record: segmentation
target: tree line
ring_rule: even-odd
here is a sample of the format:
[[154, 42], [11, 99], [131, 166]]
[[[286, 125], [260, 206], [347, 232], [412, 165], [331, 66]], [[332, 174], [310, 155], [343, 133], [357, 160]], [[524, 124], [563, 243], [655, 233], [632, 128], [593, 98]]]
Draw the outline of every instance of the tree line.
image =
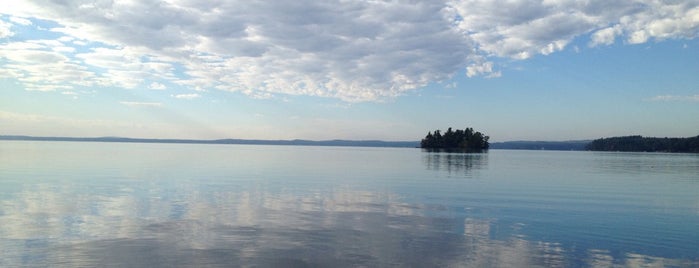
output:
[[606, 138], [597, 139], [589, 143], [586, 147], [587, 150], [598, 151], [616, 151], [639, 152], [674, 152], [699, 153], [699, 136], [686, 138], [669, 138], [643, 137], [639, 135], [634, 136], [630, 136]]
[[421, 148], [432, 149], [458, 149], [468, 151], [481, 151], [489, 149], [489, 142], [488, 144], [489, 137], [479, 132], [475, 131], [471, 128], [452, 130], [452, 128], [448, 128], [447, 131], [442, 134], [440, 130], [436, 130], [433, 132], [429, 132], [424, 139], [422, 139], [420, 144]]

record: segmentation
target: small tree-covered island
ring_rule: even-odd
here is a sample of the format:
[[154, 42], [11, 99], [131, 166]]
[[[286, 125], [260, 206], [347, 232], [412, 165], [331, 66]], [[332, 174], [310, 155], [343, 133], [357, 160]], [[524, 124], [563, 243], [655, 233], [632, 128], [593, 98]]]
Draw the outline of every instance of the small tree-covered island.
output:
[[440, 130], [436, 130], [433, 132], [429, 132], [425, 138], [421, 140], [420, 146], [425, 149], [446, 150], [457, 150], [467, 152], [478, 152], [486, 150], [490, 147], [488, 142], [489, 137], [479, 132], [475, 131], [471, 128], [467, 128], [463, 130], [452, 130], [452, 128], [448, 128], [447, 131], [442, 134]]

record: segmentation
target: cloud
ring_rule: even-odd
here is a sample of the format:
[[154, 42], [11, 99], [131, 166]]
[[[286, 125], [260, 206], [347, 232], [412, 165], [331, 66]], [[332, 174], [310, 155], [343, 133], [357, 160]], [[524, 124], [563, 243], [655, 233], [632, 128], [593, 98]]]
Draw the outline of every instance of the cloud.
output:
[[192, 94], [181, 94], [173, 95], [174, 98], [181, 99], [193, 99], [201, 97], [199, 94], [194, 93]]
[[28, 25], [32, 25], [32, 22], [29, 20], [24, 18], [16, 17], [10, 17], [9, 20], [14, 23], [17, 24], [26, 26]]
[[[57, 44], [42, 43], [40, 50], [44, 57], [24, 59], [8, 57], [2, 68], [12, 68], [23, 75], [21, 82], [29, 87], [42, 87], [54, 85], [148, 88], [155, 84], [173, 83], [194, 90], [218, 90], [238, 92], [256, 98], [267, 98], [279, 95], [302, 95], [338, 98], [347, 101], [374, 101], [399, 96], [430, 83], [445, 81], [465, 70], [467, 76], [498, 77], [497, 58], [524, 59], [565, 50], [577, 38], [589, 38], [589, 46], [611, 45], [619, 40], [631, 44], [670, 39], [694, 39], [699, 32], [699, 0], [666, 2], [646, 0], [592, 1], [538, 0], [508, 1], [498, 0], [390, 1], [329, 1], [255, 2], [236, 0], [207, 2], [193, 1], [41, 1], [35, 0], [0, 9], [12, 23], [25, 24], [33, 19], [47, 21], [52, 35], [59, 35]], [[57, 65], [48, 72], [36, 72], [30, 68], [51, 59], [58, 60], [76, 72], [66, 77]], [[11, 36], [10, 23], [0, 21], [0, 38]], [[17, 42], [0, 43], [8, 48]]]
[[483, 62], [481, 63], [474, 63], [466, 67], [466, 74], [468, 77], [472, 77], [482, 75], [486, 75], [487, 78], [499, 77], [501, 76], [501, 72], [497, 71], [493, 71], [493, 62]]
[[150, 89], [157, 90], [165, 90], [167, 87], [164, 85], [160, 83], [156, 82], [152, 82], [149, 86]]
[[4, 22], [0, 20], [0, 38], [5, 38], [11, 36], [15, 34], [11, 31], [11, 24]]
[[[129, 48], [99, 48], [93, 48], [90, 52], [77, 54], [76, 53], [75, 58], [82, 61], [87, 65], [105, 70], [104, 72], [96, 73], [98, 83], [107, 86], [118, 86], [126, 88], [135, 88], [141, 85], [147, 80], [168, 80], [174, 78], [172, 64], [159, 61], [156, 57], [142, 55], [140, 50]], [[147, 87], [152, 88], [153, 82]]]
[[610, 45], [615, 42], [616, 36], [621, 35], [622, 31], [621, 27], [618, 25], [614, 27], [610, 27], [603, 29], [597, 31], [592, 34], [590, 43], [588, 44], [592, 47], [600, 45]]
[[22, 83], [27, 90], [48, 91], [53, 91], [59, 89], [72, 89], [76, 86], [89, 86], [96, 85], [95, 74], [87, 70], [87, 67], [74, 61], [64, 53], [68, 50], [54, 50], [50, 48], [66, 47], [62, 42], [55, 40], [34, 40], [25, 42], [0, 43], [0, 51], [4, 52], [1, 58], [7, 61], [2, 65], [6, 72], [0, 72], [0, 78], [13, 78]]
[[684, 101], [695, 102], [699, 102], [699, 95], [689, 95], [685, 96], [677, 95], [658, 95], [660, 96], [656, 96], [649, 99], [651, 101]]
[[491, 1], [465, 0], [449, 2], [452, 14], [458, 22], [457, 26], [466, 34], [473, 38], [480, 50], [499, 56], [523, 59], [539, 54], [549, 54], [563, 49], [575, 38], [592, 33], [590, 46], [613, 44], [616, 36], [624, 35], [628, 43], [642, 43], [652, 39], [661, 40], [673, 38], [696, 38], [699, 27], [699, 1], [679, 1], [675, 2], [622, 0], [618, 1], [565, 1], [561, 0], [539, 1]]
[[161, 107], [162, 105], [162, 103], [156, 102], [140, 102], [126, 101], [122, 101], [121, 104], [134, 107]]

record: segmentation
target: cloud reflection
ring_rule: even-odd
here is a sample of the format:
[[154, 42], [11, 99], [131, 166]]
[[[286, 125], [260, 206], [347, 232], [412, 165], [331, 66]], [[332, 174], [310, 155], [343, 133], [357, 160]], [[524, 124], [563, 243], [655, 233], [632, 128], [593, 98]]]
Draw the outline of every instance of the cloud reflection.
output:
[[[402, 266], [509, 267], [535, 266], [552, 267], [578, 266], [606, 267], [610, 266], [628, 267], [661, 265], [688, 266], [697, 264], [631, 253], [619, 258], [604, 250], [589, 250], [584, 257], [565, 250], [561, 244], [531, 239], [520, 233], [521, 225], [500, 223], [497, 219], [484, 219], [472, 217], [436, 217], [430, 206], [406, 202], [403, 197], [389, 192], [368, 191], [340, 187], [331, 191], [300, 193], [282, 190], [237, 190], [232, 187], [203, 188], [194, 181], [154, 191], [148, 184], [109, 193], [92, 192], [87, 188], [41, 184], [25, 188], [0, 201], [0, 247], [6, 250], [0, 258], [1, 266], [48, 265], [58, 267], [101, 266], [177, 267], [188, 266], [226, 267], [233, 266], [274, 266], [297, 267], [322, 266]], [[428, 162], [451, 163], [465, 161], [484, 161], [479, 157], [441, 156]], [[512, 233], [503, 238], [499, 233]]]

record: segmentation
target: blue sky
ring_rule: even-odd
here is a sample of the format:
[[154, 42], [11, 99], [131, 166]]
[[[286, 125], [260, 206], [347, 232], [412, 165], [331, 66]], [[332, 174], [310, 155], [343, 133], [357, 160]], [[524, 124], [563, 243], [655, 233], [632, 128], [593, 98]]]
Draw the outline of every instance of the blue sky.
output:
[[0, 8], [0, 134], [47, 136], [116, 136], [154, 138], [356, 139], [417, 140], [433, 129], [472, 127], [491, 136], [492, 141], [521, 140], [572, 140], [636, 134], [647, 136], [699, 136], [699, 1], [532, 1], [365, 1], [296, 1], [292, 3], [236, 1], [220, 1], [202, 4], [198, 1], [174, 0], [170, 1], [23, 1]]

